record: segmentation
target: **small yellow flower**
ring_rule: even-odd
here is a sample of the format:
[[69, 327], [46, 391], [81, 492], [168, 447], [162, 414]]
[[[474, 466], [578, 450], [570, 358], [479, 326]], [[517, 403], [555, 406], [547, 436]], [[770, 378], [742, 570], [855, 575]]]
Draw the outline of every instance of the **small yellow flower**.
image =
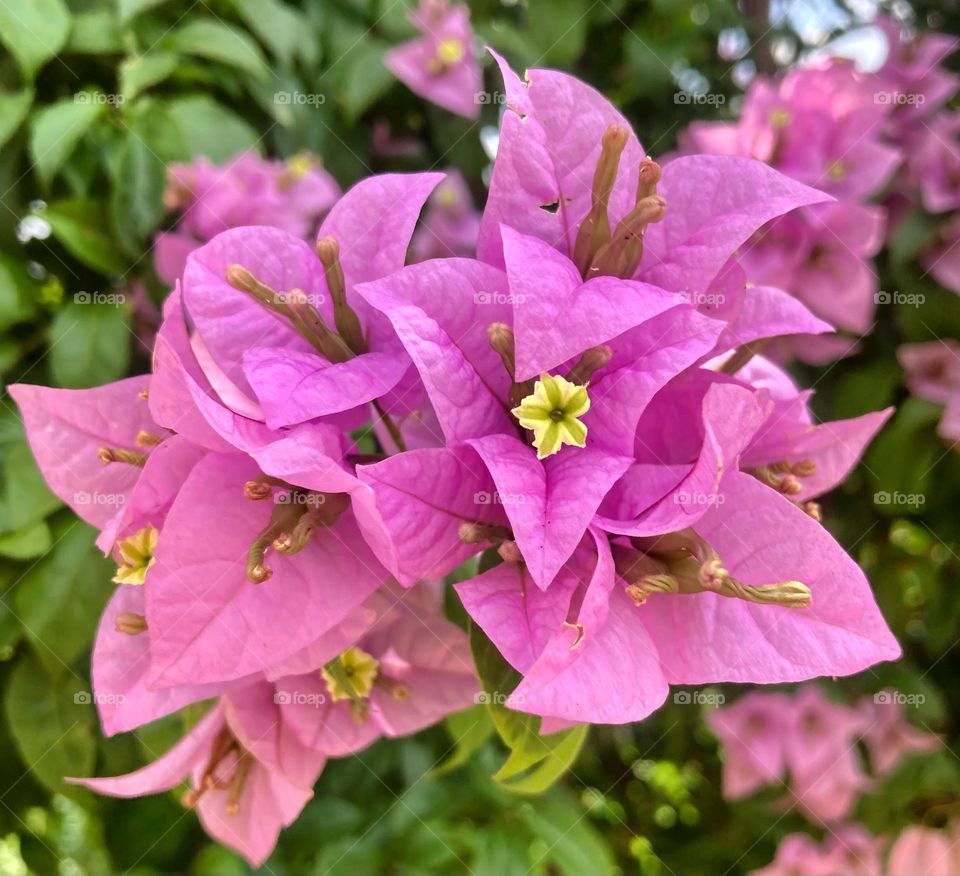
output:
[[440, 41], [437, 47], [437, 58], [442, 65], [447, 66], [451, 66], [461, 61], [465, 55], [465, 48], [460, 40], [453, 38], [445, 38]]
[[321, 673], [333, 701], [368, 697], [378, 677], [379, 671], [379, 661], [371, 655], [356, 647], [350, 647], [331, 663], [321, 669]]
[[524, 428], [532, 431], [534, 435], [533, 445], [537, 450], [537, 459], [542, 459], [559, 451], [564, 444], [580, 447], [585, 447], [587, 428], [577, 419], [589, 410], [590, 402], [586, 387], [572, 383], [561, 376], [543, 374], [535, 384], [534, 392], [522, 399], [520, 405], [511, 411]]
[[779, 108], [770, 112], [769, 119], [772, 126], [776, 128], [785, 128], [792, 122], [792, 115], [787, 109]]
[[155, 561], [154, 552], [159, 536], [159, 530], [148, 524], [145, 528], [131, 536], [117, 543], [118, 565], [117, 573], [112, 580], [116, 583], [120, 584], [143, 585], [148, 571]]

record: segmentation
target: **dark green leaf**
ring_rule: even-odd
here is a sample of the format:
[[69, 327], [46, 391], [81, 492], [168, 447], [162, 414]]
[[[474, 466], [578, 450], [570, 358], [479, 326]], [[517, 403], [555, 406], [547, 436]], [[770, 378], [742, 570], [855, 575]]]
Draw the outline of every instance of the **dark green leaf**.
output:
[[63, 47], [70, 31], [70, 14], [63, 0], [27, 0], [27, 2], [0, 2], [0, 40], [17, 60], [26, 77], [32, 80], [37, 70], [58, 53]]
[[119, 275], [126, 269], [126, 262], [114, 243], [103, 230], [105, 225], [101, 207], [96, 202], [81, 200], [53, 202], [43, 214], [51, 226], [53, 234], [75, 258], [97, 271], [107, 275]]
[[116, 304], [85, 301], [79, 297], [91, 293], [76, 293], [74, 301], [66, 305], [55, 317], [50, 329], [51, 345], [49, 355], [52, 375], [58, 385], [77, 388], [89, 387], [120, 378], [124, 373], [129, 362], [132, 336], [127, 326], [128, 317], [124, 308]]
[[258, 46], [248, 35], [233, 27], [216, 20], [200, 19], [190, 21], [178, 29], [165, 40], [166, 46], [180, 52], [206, 58], [241, 69], [260, 79], [266, 79], [269, 75], [269, 69]]
[[0, 146], [6, 143], [14, 134], [27, 115], [33, 100], [34, 94], [32, 89], [24, 89], [16, 92], [0, 92]]
[[30, 153], [37, 173], [43, 185], [49, 185], [53, 177], [73, 151], [80, 140], [105, 109], [104, 94], [92, 91], [80, 91], [73, 96], [49, 105], [36, 114], [31, 122]]

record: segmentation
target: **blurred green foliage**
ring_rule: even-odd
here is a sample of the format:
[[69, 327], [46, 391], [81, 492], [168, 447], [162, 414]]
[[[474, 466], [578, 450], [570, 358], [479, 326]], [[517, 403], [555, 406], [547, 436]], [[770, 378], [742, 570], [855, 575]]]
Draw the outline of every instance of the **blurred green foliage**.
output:
[[[149, 352], [139, 340], [131, 295], [79, 307], [78, 294], [111, 295], [142, 281], [156, 303], [166, 292], [152, 272], [150, 242], [165, 220], [162, 198], [166, 163], [205, 155], [218, 162], [246, 149], [283, 157], [305, 148], [318, 153], [343, 187], [370, 172], [458, 166], [481, 202], [487, 158], [478, 133], [498, 120], [494, 102], [476, 125], [425, 105], [392, 79], [379, 62], [384, 49], [412, 34], [399, 1], [368, 0], [0, 0], [0, 378], [73, 387], [91, 386], [146, 369]], [[784, 833], [809, 828], [795, 811], [771, 818], [772, 790], [731, 807], [719, 794], [720, 759], [699, 707], [672, 703], [640, 726], [567, 731], [541, 741], [534, 727], [492, 702], [401, 743], [381, 743], [356, 757], [330, 763], [302, 817], [282, 837], [268, 870], [275, 873], [741, 873], [767, 863]], [[88, 656], [97, 618], [110, 590], [110, 569], [92, 545], [93, 534], [47, 491], [30, 457], [16, 413], [6, 396], [0, 408], [0, 682], [4, 704], [0, 735], [0, 873], [222, 873], [248, 870], [239, 858], [210, 842], [173, 795], [125, 801], [100, 798], [62, 781], [63, 775], [114, 774], [135, 768], [177, 738], [183, 719], [172, 718], [124, 737], [102, 740], [89, 697]], [[953, 741], [960, 708], [960, 602], [954, 594], [960, 569], [957, 455], [934, 434], [939, 409], [906, 397], [893, 351], [901, 341], [960, 336], [960, 299], [925, 279], [913, 256], [925, 234], [921, 224], [907, 226], [881, 264], [884, 287], [924, 291], [926, 307], [881, 307], [881, 322], [856, 357], [799, 376], [817, 390], [816, 413], [829, 420], [897, 403], [898, 412], [854, 476], [823, 504], [826, 524], [866, 568], [906, 659], [841, 683], [851, 698], [889, 686], [926, 697], [913, 720]], [[516, 64], [561, 67], [586, 79], [621, 105], [652, 154], [668, 152], [681, 128], [695, 119], [735, 113], [739, 80], [783, 33], [759, 27], [729, 0], [677, 3], [672, 0], [477, 0], [470, 4], [478, 34]], [[936, 819], [937, 805], [960, 794], [956, 748], [911, 760], [862, 799], [857, 815], [875, 832], [896, 833], [905, 823]], [[379, 121], [425, 145], [418, 158], [383, 157], [373, 150], [371, 132]], [[716, 50], [721, 30], [741, 27], [763, 39], [722, 60]], [[924, 497], [912, 507], [884, 505], [875, 496], [898, 491]], [[956, 28], [957, 13], [934, 2], [935, 25]], [[682, 88], [724, 97], [707, 104], [683, 103]], [[281, 91], [323, 96], [305, 106], [276, 99]], [[548, 784], [571, 762], [572, 770], [543, 795], [528, 796]], [[488, 67], [488, 90], [502, 88]]]

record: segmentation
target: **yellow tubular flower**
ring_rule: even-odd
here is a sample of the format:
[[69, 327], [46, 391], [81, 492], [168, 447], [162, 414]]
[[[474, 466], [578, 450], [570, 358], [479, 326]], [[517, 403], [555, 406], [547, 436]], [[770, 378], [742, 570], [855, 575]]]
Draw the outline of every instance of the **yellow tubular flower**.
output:
[[[332, 700], [335, 701], [368, 697], [379, 674], [379, 661], [371, 655], [356, 647], [350, 647], [337, 658], [339, 673], [325, 667], [321, 671]], [[351, 689], [341, 682], [337, 677], [341, 672]]]
[[118, 557], [118, 568], [117, 573], [112, 580], [116, 583], [120, 584], [143, 585], [148, 570], [155, 562], [154, 552], [158, 539], [159, 533], [157, 529], [148, 524], [145, 528], [131, 536], [117, 543], [116, 550]]
[[588, 428], [577, 419], [589, 410], [590, 402], [586, 387], [572, 383], [561, 376], [542, 374], [535, 384], [533, 393], [522, 399], [520, 405], [511, 411], [519, 421], [521, 426], [532, 431], [534, 435], [533, 445], [537, 450], [537, 459], [542, 459], [559, 451], [564, 444], [580, 447], [585, 447]]

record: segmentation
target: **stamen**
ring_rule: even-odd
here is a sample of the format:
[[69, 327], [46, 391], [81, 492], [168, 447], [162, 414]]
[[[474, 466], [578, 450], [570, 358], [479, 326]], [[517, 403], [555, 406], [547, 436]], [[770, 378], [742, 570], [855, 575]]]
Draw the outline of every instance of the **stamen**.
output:
[[239, 264], [231, 264], [226, 271], [226, 280], [233, 287], [250, 295], [256, 300], [268, 308], [284, 315], [290, 315], [284, 301], [285, 296], [259, 280], [246, 268]]
[[633, 276], [642, 259], [644, 235], [649, 224], [662, 221], [666, 211], [667, 203], [661, 195], [651, 195], [640, 200], [635, 207], [620, 221], [611, 238], [598, 252], [588, 272], [588, 277], [606, 275], [628, 279]]
[[138, 614], [126, 612], [118, 615], [115, 619], [115, 631], [129, 635], [140, 635], [148, 630], [145, 616]]
[[720, 596], [739, 599], [758, 604], [772, 604], [795, 608], [808, 607], [813, 599], [809, 588], [801, 582], [789, 581], [763, 585], [746, 585], [731, 576], [715, 552], [707, 560], [701, 561], [691, 554], [680, 558], [663, 561], [635, 550], [614, 546], [614, 557], [617, 574], [627, 582], [626, 593], [640, 606], [653, 594], [660, 593], [687, 595], [703, 592], [713, 592]]
[[567, 379], [572, 383], [586, 386], [595, 373], [608, 365], [613, 355], [612, 349], [606, 345], [600, 345], [588, 349], [581, 356], [578, 362], [567, 375]]
[[149, 389], [145, 387], [145, 388], [138, 393], [138, 396], [141, 400], [146, 401], [149, 399]]
[[751, 361], [754, 356], [761, 352], [767, 343], [767, 339], [760, 340], [751, 342], [738, 347], [720, 367], [719, 372], [725, 374], [733, 375], [740, 371], [743, 367]]
[[121, 448], [114, 448], [105, 446], [98, 449], [98, 459], [105, 465], [116, 462], [132, 465], [139, 467], [143, 467], [147, 460], [147, 455], [133, 451], [129, 451]]
[[330, 236], [319, 238], [316, 244], [316, 252], [323, 266], [327, 285], [333, 302], [335, 323], [337, 331], [352, 351], [357, 355], [367, 352], [368, 348], [360, 321], [356, 313], [347, 302], [345, 280], [339, 257], [340, 250], [337, 240]]
[[601, 153], [596, 167], [591, 190], [592, 198], [591, 209], [580, 225], [574, 245], [573, 260], [582, 276], [586, 275], [600, 247], [609, 241], [611, 232], [608, 214], [609, 198], [616, 181], [621, 155], [629, 139], [629, 130], [624, 126], [614, 123], [607, 128], [601, 140]]
[[269, 498], [272, 494], [272, 485], [265, 480], [249, 480], [244, 485], [243, 492], [244, 498], [254, 501], [261, 501]]
[[509, 392], [509, 402], [512, 407], [518, 406], [523, 398], [533, 393], [535, 381], [529, 380], [518, 384], [515, 379], [515, 340], [513, 332], [506, 323], [491, 323], [488, 327], [488, 339], [493, 350], [498, 353], [511, 380], [511, 386]]
[[524, 563], [524, 558], [516, 542], [512, 540], [505, 540], [499, 546], [497, 551], [502, 560], [509, 563]]
[[395, 701], [400, 702], [407, 700], [410, 696], [410, 686], [406, 683], [381, 675], [374, 680], [374, 685], [386, 691]]
[[257, 537], [248, 549], [245, 577], [254, 584], [264, 583], [274, 573], [265, 560], [266, 551], [278, 537], [294, 528], [298, 519], [307, 511], [307, 506], [296, 501], [279, 504], [273, 510], [269, 524]]
[[144, 430], [140, 430], [136, 436], [135, 441], [136, 445], [140, 447], [158, 446], [163, 442], [164, 438], [153, 433]]
[[309, 543], [314, 530], [318, 527], [328, 527], [333, 525], [350, 505], [350, 496], [344, 493], [318, 493], [310, 492], [305, 499], [308, 509], [297, 521], [290, 532], [281, 533], [273, 542], [274, 549], [286, 555], [292, 555], [304, 549]]
[[344, 340], [327, 326], [319, 312], [310, 304], [303, 290], [295, 289], [283, 296], [295, 328], [326, 358], [331, 362], [336, 363], [347, 361], [355, 355]]
[[240, 802], [246, 781], [253, 763], [253, 758], [248, 751], [244, 751], [239, 755], [233, 777], [230, 783], [228, 796], [225, 806], [225, 812], [229, 815], [235, 815], [239, 812]]
[[817, 522], [822, 522], [822, 512], [820, 504], [814, 501], [809, 501], [804, 503], [800, 507], [806, 514]]
[[471, 523], [464, 522], [459, 526], [458, 533], [460, 540], [468, 544], [477, 544], [487, 542], [499, 543], [512, 538], [512, 533], [507, 527], [493, 524]]

